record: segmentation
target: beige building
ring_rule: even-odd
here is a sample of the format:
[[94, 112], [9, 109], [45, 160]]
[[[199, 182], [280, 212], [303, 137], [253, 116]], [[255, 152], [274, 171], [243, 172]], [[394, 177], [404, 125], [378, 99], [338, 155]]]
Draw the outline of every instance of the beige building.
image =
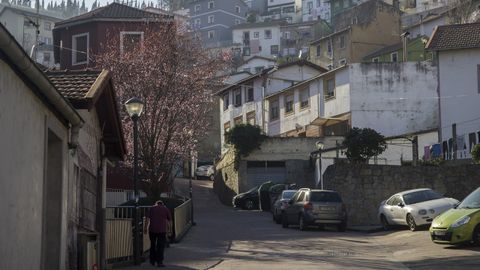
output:
[[395, 44], [401, 42], [400, 10], [382, 1], [376, 0], [370, 0], [335, 16], [334, 32], [312, 42], [310, 46], [310, 61], [316, 64], [330, 69], [338, 67], [348, 63], [354, 63], [361, 62], [363, 57], [369, 53], [386, 46]]

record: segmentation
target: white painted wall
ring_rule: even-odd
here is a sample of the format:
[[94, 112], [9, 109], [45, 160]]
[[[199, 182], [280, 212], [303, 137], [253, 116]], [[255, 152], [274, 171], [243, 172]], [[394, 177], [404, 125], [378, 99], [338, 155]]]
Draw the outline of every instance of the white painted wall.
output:
[[480, 129], [480, 91], [479, 78], [480, 74], [476, 73], [480, 62], [480, 49], [465, 49], [457, 50], [443, 51], [439, 53], [439, 69], [441, 121], [441, 142], [452, 138], [452, 124], [457, 122], [457, 136], [467, 135], [472, 132], [478, 132]]
[[269, 60], [261, 58], [255, 58], [248, 61], [246, 62], [237, 68], [237, 71], [247, 71], [252, 73], [252, 74], [256, 73], [255, 70], [257, 67], [261, 67], [266, 68], [274, 66], [276, 63], [276, 61], [272, 59], [273, 60]]
[[[0, 216], [2, 216], [2, 226], [0, 226], [0, 237], [1, 241], [0, 250], [0, 269], [40, 269], [42, 249], [42, 233], [45, 171], [46, 132], [49, 128], [62, 140], [64, 163], [59, 165], [63, 172], [62, 202], [62, 210], [66, 207], [67, 190], [66, 186], [68, 174], [67, 164], [70, 155], [67, 149], [68, 130], [46, 106], [25, 84], [10, 68], [6, 63], [0, 60], [0, 125], [2, 129], [0, 135], [0, 197], [4, 203], [0, 204]], [[63, 232], [59, 235], [62, 253], [58, 255], [64, 270], [65, 268], [66, 211], [62, 211], [62, 221]]]
[[334, 118], [339, 115], [350, 112], [351, 108], [351, 96], [350, 73], [348, 68], [341, 68], [334, 72], [335, 84], [335, 97], [330, 99], [324, 100], [323, 95], [323, 86], [324, 81], [323, 77], [320, 81], [320, 87], [322, 96], [320, 97], [320, 101], [324, 106], [320, 105], [321, 112], [320, 113], [322, 117], [327, 118]]
[[[438, 128], [438, 111], [437, 76], [436, 68], [429, 62], [407, 62], [405, 63], [371, 63], [353, 64], [349, 66], [350, 75], [351, 113], [352, 127], [370, 127], [387, 137]], [[454, 74], [459, 73], [458, 69]]]
[[[280, 51], [280, 42], [281, 34], [279, 24], [274, 26], [262, 27], [255, 27], [238, 29], [234, 29], [232, 32], [233, 40], [233, 44], [243, 44], [243, 38], [244, 32], [250, 32], [250, 44], [254, 40], [258, 40], [260, 46], [261, 46], [262, 50], [257, 53], [253, 53], [252, 50], [249, 56], [244, 56], [244, 60], [254, 56], [272, 57], [271, 50], [271, 45], [278, 45]], [[271, 38], [265, 38], [265, 30], [271, 30]], [[259, 32], [259, 38], [254, 38], [254, 32]]]
[[431, 36], [436, 26], [444, 25], [447, 24], [447, 18], [446, 16], [442, 16], [433, 20], [422, 23], [418, 25], [413, 26], [407, 29], [410, 33], [410, 37], [414, 37], [413, 38], [425, 35], [429, 37]]
[[[330, 14], [331, 9], [330, 8], [330, 2], [327, 0], [302, 0], [302, 20], [305, 22], [310, 21], [314, 21], [318, 20], [318, 15], [322, 19], [328, 22], [330, 22], [331, 17]], [[314, 8], [309, 9], [309, 4], [310, 2], [313, 7]]]

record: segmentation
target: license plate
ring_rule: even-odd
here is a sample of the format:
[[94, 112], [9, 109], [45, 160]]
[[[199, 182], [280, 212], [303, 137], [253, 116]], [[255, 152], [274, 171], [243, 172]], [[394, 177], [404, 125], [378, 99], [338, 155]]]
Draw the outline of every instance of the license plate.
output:
[[335, 207], [320, 207], [320, 210], [323, 211], [335, 211], [336, 210]]
[[433, 231], [433, 235], [442, 236], [444, 236], [446, 233], [446, 231]]

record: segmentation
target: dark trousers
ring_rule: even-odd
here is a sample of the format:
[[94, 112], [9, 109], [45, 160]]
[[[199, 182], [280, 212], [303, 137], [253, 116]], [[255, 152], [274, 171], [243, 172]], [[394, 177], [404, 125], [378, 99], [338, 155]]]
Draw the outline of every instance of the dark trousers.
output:
[[149, 232], [149, 236], [151, 244], [150, 253], [150, 263], [153, 264], [156, 262], [160, 264], [163, 263], [164, 255], [164, 251], [166, 239], [166, 233], [157, 233]]

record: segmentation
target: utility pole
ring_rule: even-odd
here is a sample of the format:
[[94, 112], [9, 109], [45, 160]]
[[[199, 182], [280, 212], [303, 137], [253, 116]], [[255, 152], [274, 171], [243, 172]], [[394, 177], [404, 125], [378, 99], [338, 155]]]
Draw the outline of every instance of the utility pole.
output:
[[452, 159], [455, 160], [457, 159], [457, 132], [456, 123], [455, 123], [453, 124], [452, 125], [452, 152], [453, 156]]
[[412, 140], [412, 162], [413, 166], [417, 166], [419, 157], [418, 148], [418, 136], [414, 136]]

